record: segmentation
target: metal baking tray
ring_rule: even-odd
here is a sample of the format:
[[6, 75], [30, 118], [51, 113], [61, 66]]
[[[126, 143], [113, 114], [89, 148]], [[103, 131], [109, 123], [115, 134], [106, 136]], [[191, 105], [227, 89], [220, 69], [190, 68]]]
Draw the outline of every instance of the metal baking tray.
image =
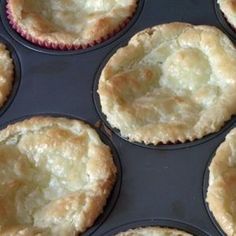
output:
[[216, 26], [225, 32], [235, 43], [236, 39], [234, 31], [227, 23], [219, 10], [215, 0], [140, 0], [136, 14], [126, 27], [120, 32], [109, 40], [88, 49], [73, 51], [58, 51], [41, 48], [23, 39], [9, 26], [5, 10], [6, 0], [1, 0], [0, 41], [5, 42], [12, 54], [15, 66], [15, 81], [13, 90], [9, 100], [0, 111], [0, 128], [4, 127], [8, 124], [24, 118], [36, 115], [47, 115], [71, 117], [81, 119], [96, 127], [103, 141], [112, 147], [115, 162], [118, 167], [118, 180], [102, 214], [93, 226], [82, 235], [107, 236], [135, 227], [157, 225], [181, 229], [197, 236], [217, 236], [224, 235], [216, 223], [205, 202], [205, 197], [208, 184], [208, 166], [218, 145], [223, 141], [226, 135], [235, 125], [236, 118], [232, 117], [219, 132], [207, 136], [199, 140], [182, 144], [171, 144], [154, 146], [132, 143], [122, 138], [117, 130], [113, 130], [106, 121], [104, 116], [101, 112], [98, 96], [96, 91], [99, 77], [103, 67], [112, 54], [121, 46], [125, 45], [135, 33], [146, 28], [154, 25], [176, 21], [188, 22], [194, 24], [206, 24]]

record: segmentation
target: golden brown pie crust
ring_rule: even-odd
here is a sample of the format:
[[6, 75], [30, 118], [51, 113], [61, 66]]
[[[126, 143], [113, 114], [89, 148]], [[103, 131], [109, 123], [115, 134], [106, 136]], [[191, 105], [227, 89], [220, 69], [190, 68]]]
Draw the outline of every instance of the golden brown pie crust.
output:
[[218, 223], [227, 235], [232, 236], [236, 236], [236, 172], [236, 128], [234, 128], [226, 137], [225, 141], [218, 147], [215, 155], [213, 158], [209, 167], [209, 184], [207, 194], [207, 200], [209, 207], [215, 218]]
[[231, 116], [236, 113], [236, 49], [226, 35], [216, 28], [211, 26], [196, 26], [185, 23], [174, 22], [153, 27], [140, 32], [133, 36], [128, 45], [118, 50], [110, 59], [104, 68], [101, 74], [98, 89], [102, 110], [111, 126], [120, 130], [121, 135], [131, 141], [142, 142], [146, 144], [171, 143], [190, 141], [201, 138], [205, 135], [218, 131]]
[[3, 43], [0, 43], [0, 106], [1, 108], [6, 101], [11, 91], [14, 78], [14, 69], [12, 60], [8, 51]]
[[33, 42], [42, 46], [51, 47], [60, 47], [61, 49], [77, 47], [88, 47], [107, 39], [121, 29], [133, 15], [137, 6], [137, 0], [114, 0], [104, 1], [100, 0], [94, 1], [91, 0], [87, 1], [78, 0], [74, 1], [70, 0], [48, 1], [41, 1], [27, 0], [8, 0], [7, 8], [8, 16], [13, 27], [24, 37]]
[[19, 122], [9, 126], [0, 132], [0, 176], [1, 180], [0, 189], [0, 235], [59, 235], [57, 236], [75, 235], [84, 231], [93, 224], [95, 220], [102, 212], [115, 180], [116, 176], [116, 170], [109, 147], [103, 144], [95, 130], [81, 121], [63, 118], [43, 117], [36, 117]]

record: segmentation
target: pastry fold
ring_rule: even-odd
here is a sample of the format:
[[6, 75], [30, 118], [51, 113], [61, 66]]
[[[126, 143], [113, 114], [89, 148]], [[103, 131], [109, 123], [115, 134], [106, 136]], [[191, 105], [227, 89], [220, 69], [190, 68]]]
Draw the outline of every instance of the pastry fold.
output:
[[0, 132], [0, 176], [1, 180], [0, 187], [0, 235], [47, 235], [70, 236], [85, 231], [88, 227], [92, 226], [95, 220], [102, 212], [114, 183], [116, 176], [116, 170], [109, 147], [103, 144], [95, 130], [88, 125], [81, 121], [64, 118], [42, 117], [35, 117], [10, 125]]
[[142, 142], [146, 144], [171, 143], [190, 141], [201, 138], [205, 135], [218, 131], [236, 112], [236, 51], [231, 41], [219, 29], [209, 26], [196, 26], [185, 23], [174, 22], [149, 28], [136, 34], [125, 47], [119, 49], [110, 59], [102, 71], [99, 82], [98, 91], [100, 98], [101, 108], [111, 126], [120, 130], [121, 135], [131, 141]]

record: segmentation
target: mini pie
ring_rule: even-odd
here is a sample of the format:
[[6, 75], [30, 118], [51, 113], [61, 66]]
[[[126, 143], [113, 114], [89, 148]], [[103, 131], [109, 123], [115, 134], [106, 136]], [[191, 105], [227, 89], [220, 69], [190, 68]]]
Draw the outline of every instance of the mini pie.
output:
[[0, 43], [0, 106], [1, 108], [6, 101], [10, 93], [12, 88], [12, 84], [14, 79], [14, 69], [12, 60], [8, 51], [3, 43]]
[[146, 144], [150, 144], [183, 142], [200, 138], [207, 134], [218, 131], [231, 116], [236, 113], [236, 51], [231, 41], [217, 28], [209, 26], [195, 26], [185, 23], [176, 22], [157, 26], [147, 29], [137, 34], [129, 41], [128, 45], [118, 50], [110, 59], [103, 70], [99, 81], [98, 90], [102, 110], [111, 126], [119, 129], [122, 136], [127, 138], [131, 141], [143, 142]]
[[110, 37], [121, 29], [129, 20], [133, 15], [137, 6], [137, 0], [85, 0], [59, 0], [55, 1], [51, 0], [47, 1], [43, 0], [8, 0], [7, 8], [8, 16], [12, 25], [21, 35], [34, 43], [47, 47], [66, 49], [92, 46]]
[[148, 227], [144, 228], [140, 228], [128, 230], [127, 232], [123, 232], [116, 235], [117, 236], [191, 236], [191, 234], [178, 230], [174, 229], [158, 227]]
[[236, 128], [234, 128], [226, 137], [225, 141], [219, 146], [214, 157], [213, 158], [209, 168], [209, 184], [207, 194], [207, 200], [210, 210], [213, 214], [216, 220], [221, 227], [227, 235], [232, 236], [236, 236]]
[[233, 27], [234, 28], [236, 28], [236, 1], [234, 0], [219, 0], [217, 1], [219, 5], [219, 6], [225, 17], [228, 21]]
[[30, 119], [19, 122], [9, 126], [0, 132], [0, 176], [1, 180], [0, 187], [0, 235], [12, 236], [25, 235], [23, 236], [38, 235], [44, 235], [71, 236], [84, 231], [93, 224], [98, 215], [102, 212], [108, 196], [114, 183], [116, 175], [116, 168], [113, 162], [110, 150], [107, 146], [103, 144], [95, 131], [91, 127], [80, 121], [63, 118], [43, 117], [35, 117]]

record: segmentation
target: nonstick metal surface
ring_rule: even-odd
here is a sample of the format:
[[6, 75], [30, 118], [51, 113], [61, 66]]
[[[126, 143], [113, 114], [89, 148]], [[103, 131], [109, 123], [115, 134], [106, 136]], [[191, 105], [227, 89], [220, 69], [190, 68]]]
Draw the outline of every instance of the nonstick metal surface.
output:
[[235, 125], [236, 118], [234, 117], [217, 133], [209, 135], [199, 140], [182, 144], [173, 144], [153, 146], [137, 145], [122, 138], [116, 130], [109, 132], [110, 128], [100, 110], [100, 103], [96, 92], [99, 75], [105, 63], [120, 46], [127, 44], [128, 40], [137, 32], [154, 25], [176, 21], [188, 22], [194, 24], [204, 24], [216, 26], [224, 31], [235, 43], [236, 39], [219, 17], [215, 0], [140, 0], [136, 15], [126, 27], [118, 34], [104, 43], [88, 49], [68, 52], [43, 49], [28, 42], [22, 38], [9, 26], [5, 10], [6, 0], [1, 0], [0, 41], [6, 43], [14, 59], [16, 79], [13, 92], [8, 103], [0, 111], [0, 126], [3, 127], [8, 124], [23, 117], [46, 114], [71, 117], [81, 119], [91, 124], [100, 126], [104, 142], [112, 146], [116, 162], [120, 166], [117, 184], [104, 212], [92, 228], [82, 235], [107, 236], [131, 228], [143, 226], [158, 225], [182, 229], [197, 236], [218, 236], [223, 235], [218, 227], [205, 202], [205, 197], [207, 186], [207, 169], [213, 154], [218, 146], [224, 139], [226, 135]]

